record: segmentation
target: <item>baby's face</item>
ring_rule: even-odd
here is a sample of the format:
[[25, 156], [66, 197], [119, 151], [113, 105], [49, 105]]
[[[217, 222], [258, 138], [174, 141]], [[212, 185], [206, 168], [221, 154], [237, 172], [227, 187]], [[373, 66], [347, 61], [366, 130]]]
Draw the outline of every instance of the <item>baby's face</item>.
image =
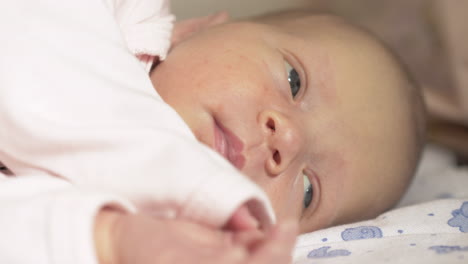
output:
[[[186, 41], [173, 49], [165, 62], [156, 67], [151, 76], [154, 86], [165, 101], [175, 109], [189, 126], [198, 140], [214, 149], [263, 188], [267, 192], [279, 219], [294, 218], [300, 222], [301, 231], [306, 232], [342, 222], [372, 216], [377, 209], [373, 204], [379, 192], [394, 185], [395, 193], [381, 197], [382, 202], [399, 196], [406, 183], [388, 184], [389, 173], [379, 170], [398, 171], [392, 158], [397, 155], [392, 137], [405, 136], [389, 134], [393, 124], [383, 128], [373, 124], [382, 124], [377, 110], [384, 114], [399, 111], [383, 103], [376, 103], [376, 92], [369, 92], [379, 82], [395, 84], [393, 79], [380, 79], [380, 73], [373, 72], [373, 61], [359, 61], [354, 53], [366, 52], [353, 45], [340, 41], [340, 35], [336, 38], [327, 38], [320, 26], [315, 29], [317, 34], [306, 33], [301, 24], [287, 28], [244, 22], [228, 24], [205, 31]], [[342, 35], [343, 39], [349, 41], [349, 36]], [[318, 19], [318, 23], [329, 23]], [[375, 71], [383, 70], [380, 65]], [[384, 156], [390, 156], [383, 163]], [[385, 146], [375, 146], [383, 142]]]

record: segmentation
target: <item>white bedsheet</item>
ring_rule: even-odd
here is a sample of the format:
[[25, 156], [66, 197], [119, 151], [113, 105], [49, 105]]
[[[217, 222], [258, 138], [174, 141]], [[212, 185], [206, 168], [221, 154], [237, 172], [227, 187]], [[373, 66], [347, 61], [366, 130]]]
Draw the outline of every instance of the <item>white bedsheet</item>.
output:
[[294, 263], [300, 264], [311, 263], [425, 263], [468, 263], [468, 168], [454, 166], [454, 157], [448, 152], [433, 146], [428, 146], [426, 150], [417, 174], [409, 190], [396, 209], [387, 212], [372, 220], [339, 226], [317, 231], [302, 235], [298, 239], [294, 254]]

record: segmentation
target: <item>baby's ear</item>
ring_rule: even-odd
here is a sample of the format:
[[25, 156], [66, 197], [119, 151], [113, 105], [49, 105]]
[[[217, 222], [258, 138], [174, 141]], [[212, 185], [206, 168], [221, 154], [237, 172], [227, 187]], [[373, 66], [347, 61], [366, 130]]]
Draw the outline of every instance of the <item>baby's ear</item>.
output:
[[175, 23], [173, 32], [171, 40], [171, 45], [172, 47], [176, 45], [185, 39], [198, 32], [209, 27], [223, 23], [229, 20], [229, 14], [225, 11], [220, 11], [220, 12], [210, 15], [202, 17], [194, 18], [180, 21]]

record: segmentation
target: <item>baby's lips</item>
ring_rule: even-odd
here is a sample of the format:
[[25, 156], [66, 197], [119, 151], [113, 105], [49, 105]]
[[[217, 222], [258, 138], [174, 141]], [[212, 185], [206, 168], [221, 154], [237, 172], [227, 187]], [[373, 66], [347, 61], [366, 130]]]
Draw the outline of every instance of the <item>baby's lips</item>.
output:
[[224, 227], [224, 229], [232, 231], [246, 231], [258, 229], [260, 228], [260, 224], [258, 220], [253, 216], [248, 207], [246, 204], [243, 204], [233, 213], [228, 221]]

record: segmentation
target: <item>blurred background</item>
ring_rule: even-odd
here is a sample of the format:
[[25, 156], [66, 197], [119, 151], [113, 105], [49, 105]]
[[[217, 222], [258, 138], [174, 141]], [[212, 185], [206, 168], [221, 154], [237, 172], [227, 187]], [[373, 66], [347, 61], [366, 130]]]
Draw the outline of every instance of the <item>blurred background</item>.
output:
[[184, 0], [172, 0], [171, 3], [172, 10], [176, 15], [178, 19], [185, 19], [198, 16], [203, 16], [214, 12], [226, 10], [234, 18], [238, 18], [247, 17], [273, 11], [295, 8], [301, 8], [309, 5], [314, 0], [238, 0], [234, 1], [224, 0], [194, 0], [190, 1]]
[[423, 89], [430, 116], [429, 121], [429, 140], [453, 149], [468, 161], [468, 24], [465, 17], [468, 12], [468, 0], [309, 0], [199, 0], [195, 1], [179, 0], [171, 0], [172, 10], [178, 20], [208, 15], [220, 11], [227, 11], [233, 19], [243, 18], [280, 10], [297, 9], [307, 9], [332, 13], [342, 16], [366, 28], [382, 39], [401, 59], [408, 67], [411, 74]]

